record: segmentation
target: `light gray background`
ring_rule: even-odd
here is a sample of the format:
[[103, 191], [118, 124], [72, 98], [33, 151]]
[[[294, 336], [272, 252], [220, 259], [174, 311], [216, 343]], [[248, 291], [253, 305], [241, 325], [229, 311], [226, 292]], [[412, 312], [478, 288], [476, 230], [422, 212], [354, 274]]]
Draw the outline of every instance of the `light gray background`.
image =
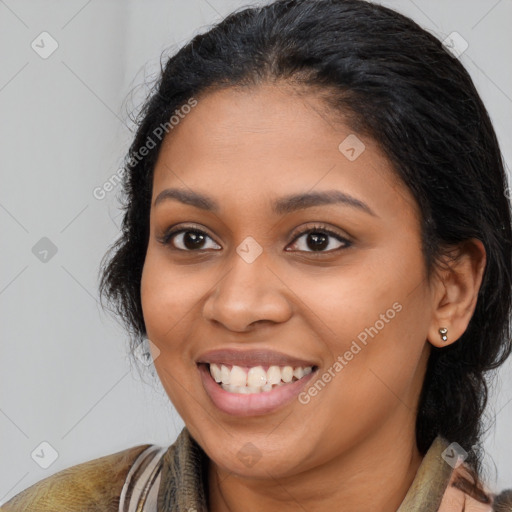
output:
[[[117, 236], [120, 218], [114, 189], [103, 201], [94, 198], [93, 189], [104, 184], [118, 169], [131, 138], [127, 110], [136, 108], [148, 88], [143, 83], [155, 77], [163, 49], [174, 49], [228, 12], [249, 2], [229, 0], [118, 0], [56, 0], [50, 1], [0, 0], [0, 128], [2, 185], [0, 192], [1, 258], [0, 279], [1, 336], [0, 409], [0, 504], [35, 482], [67, 467], [141, 443], [171, 444], [183, 424], [149, 369], [142, 381], [128, 357], [127, 339], [122, 329], [98, 306], [97, 275], [100, 258]], [[390, 0], [382, 3], [407, 14], [442, 39], [456, 30], [470, 45], [460, 58], [473, 77], [493, 119], [506, 161], [511, 162], [512, 102], [511, 30], [512, 4], [511, 0]], [[492, 488], [512, 487], [512, 402], [512, 367], [509, 363], [501, 371], [490, 411], [497, 412], [496, 427], [489, 432], [486, 443]], [[58, 42], [58, 48], [47, 60], [40, 57], [30, 45], [45, 30]], [[30, 455], [45, 440], [58, 452], [58, 457], [48, 469], [42, 469]], [[43, 263], [31, 250], [42, 237], [50, 238], [58, 253]], [[499, 477], [495, 480], [493, 461]]]

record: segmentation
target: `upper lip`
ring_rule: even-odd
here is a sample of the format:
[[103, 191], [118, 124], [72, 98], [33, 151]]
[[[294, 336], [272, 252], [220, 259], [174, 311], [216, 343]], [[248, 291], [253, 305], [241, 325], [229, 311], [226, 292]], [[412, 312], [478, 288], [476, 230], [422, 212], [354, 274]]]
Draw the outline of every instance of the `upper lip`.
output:
[[314, 362], [308, 361], [276, 351], [260, 349], [241, 350], [227, 349], [219, 349], [206, 352], [197, 358], [197, 363], [206, 363], [225, 364], [241, 366], [284, 366], [301, 367], [316, 366]]

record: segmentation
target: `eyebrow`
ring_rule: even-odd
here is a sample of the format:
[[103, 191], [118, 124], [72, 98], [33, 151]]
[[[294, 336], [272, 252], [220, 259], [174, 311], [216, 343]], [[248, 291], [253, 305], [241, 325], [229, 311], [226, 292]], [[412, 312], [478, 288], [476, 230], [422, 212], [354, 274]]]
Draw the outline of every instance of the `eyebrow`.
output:
[[[272, 207], [273, 212], [278, 215], [287, 214], [299, 210], [317, 206], [333, 204], [343, 204], [363, 211], [373, 216], [377, 216], [366, 203], [350, 195], [337, 190], [326, 190], [328, 191], [302, 193], [285, 196], [278, 199], [273, 202]], [[212, 198], [200, 193], [185, 189], [169, 188], [159, 193], [154, 202], [153, 207], [166, 200], [175, 200], [185, 204], [190, 205], [203, 210], [217, 212], [220, 210], [219, 204]]]

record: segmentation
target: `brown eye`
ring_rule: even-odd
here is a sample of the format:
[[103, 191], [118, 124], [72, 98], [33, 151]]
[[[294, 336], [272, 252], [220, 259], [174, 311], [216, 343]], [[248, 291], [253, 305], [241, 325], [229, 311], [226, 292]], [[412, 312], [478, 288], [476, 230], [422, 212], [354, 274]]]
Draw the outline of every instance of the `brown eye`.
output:
[[[214, 242], [209, 235], [202, 231], [195, 229], [189, 229], [185, 228], [169, 232], [161, 241], [166, 245], [172, 245], [176, 250], [193, 251], [209, 249], [220, 249], [220, 246]], [[208, 247], [206, 243], [209, 240], [214, 243], [214, 247]]]
[[[298, 235], [294, 240], [293, 245], [298, 245], [297, 250], [308, 252], [331, 252], [340, 249], [348, 248], [351, 244], [350, 241], [338, 234], [330, 230], [319, 227], [313, 227]], [[304, 238], [301, 244], [299, 241]]]

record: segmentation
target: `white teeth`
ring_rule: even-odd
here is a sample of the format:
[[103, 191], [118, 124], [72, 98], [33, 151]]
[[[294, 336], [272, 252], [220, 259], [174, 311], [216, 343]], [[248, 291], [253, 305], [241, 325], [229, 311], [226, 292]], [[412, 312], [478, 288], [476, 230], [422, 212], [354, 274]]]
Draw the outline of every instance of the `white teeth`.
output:
[[293, 376], [294, 376], [298, 379], [302, 378], [305, 374], [304, 369], [301, 367], [296, 367], [293, 372]]
[[267, 371], [267, 383], [274, 384], [278, 384], [281, 380], [281, 371], [279, 367], [277, 366], [270, 366], [268, 370]]
[[267, 376], [265, 370], [261, 366], [257, 366], [249, 369], [247, 376], [247, 382], [248, 386], [253, 387], [260, 387], [264, 386], [267, 382]]
[[292, 381], [293, 377], [293, 369], [291, 366], [287, 366], [282, 369], [282, 377], [283, 382], [288, 383]]
[[246, 386], [247, 384], [247, 375], [246, 373], [241, 367], [234, 365], [231, 370], [230, 381], [231, 384], [235, 386]]
[[221, 379], [223, 384], [230, 384], [230, 375], [231, 373], [229, 369], [225, 365], [221, 365]]
[[210, 371], [215, 381], [218, 383], [222, 382], [222, 377], [221, 370], [218, 365], [214, 364], [211, 364], [210, 367]]
[[274, 388], [292, 382], [294, 378], [298, 380], [312, 372], [313, 367], [297, 367], [287, 366], [283, 367], [275, 366], [270, 366], [266, 372], [261, 365], [249, 368], [247, 374], [244, 368], [234, 365], [230, 369], [228, 366], [211, 363], [209, 366], [211, 375], [216, 382], [220, 384], [223, 389], [232, 393], [246, 394], [250, 394], [270, 391]]

